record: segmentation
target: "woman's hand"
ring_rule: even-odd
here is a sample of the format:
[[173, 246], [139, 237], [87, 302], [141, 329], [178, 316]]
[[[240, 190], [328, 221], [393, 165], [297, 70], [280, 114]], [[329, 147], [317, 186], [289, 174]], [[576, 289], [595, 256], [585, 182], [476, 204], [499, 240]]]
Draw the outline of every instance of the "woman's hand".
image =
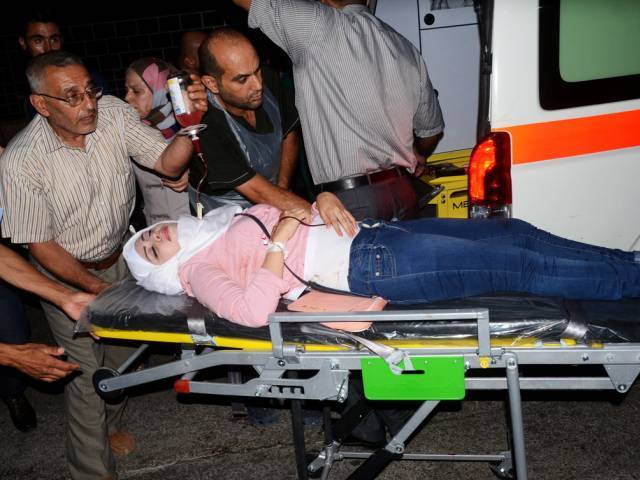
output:
[[352, 238], [357, 232], [357, 223], [355, 219], [351, 214], [344, 206], [337, 196], [329, 192], [321, 192], [316, 199], [316, 205], [319, 213], [324, 223], [329, 227], [332, 227], [341, 238], [343, 229]]
[[[309, 210], [301, 208], [297, 208], [285, 211], [281, 214], [279, 223], [275, 227], [272, 233], [272, 242], [280, 242], [285, 243], [293, 237], [300, 225], [300, 221], [307, 222], [307, 223], [311, 220], [311, 216]], [[285, 217], [294, 217], [292, 218], [283, 218]]]
[[171, 180], [164, 178], [162, 180], [163, 185], [177, 192], [182, 192], [186, 191], [189, 184], [189, 172], [187, 169], [179, 179], [175, 180]]

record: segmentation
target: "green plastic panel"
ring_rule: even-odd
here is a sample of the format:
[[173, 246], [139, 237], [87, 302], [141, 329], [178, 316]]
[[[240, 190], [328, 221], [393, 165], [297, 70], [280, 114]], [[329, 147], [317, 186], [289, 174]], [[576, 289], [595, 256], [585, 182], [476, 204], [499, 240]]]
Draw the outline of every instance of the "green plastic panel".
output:
[[406, 371], [399, 375], [394, 374], [384, 360], [380, 358], [371, 358], [361, 359], [361, 365], [365, 396], [369, 400], [459, 400], [465, 397], [464, 361], [462, 356], [430, 356], [428, 357], [411, 357], [411, 362], [415, 371]]

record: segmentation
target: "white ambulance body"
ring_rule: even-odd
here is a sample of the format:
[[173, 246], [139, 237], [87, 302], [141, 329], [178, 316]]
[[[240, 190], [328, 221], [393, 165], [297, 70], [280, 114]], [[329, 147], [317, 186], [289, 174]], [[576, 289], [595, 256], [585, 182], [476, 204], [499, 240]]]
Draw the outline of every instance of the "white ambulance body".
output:
[[436, 152], [453, 152], [474, 148], [469, 169], [469, 196], [471, 216], [513, 215], [559, 235], [591, 243], [628, 250], [640, 247], [640, 0], [486, 0], [473, 3], [467, 0], [377, 0], [374, 13], [415, 44], [422, 52], [441, 103], [446, 124], [445, 135]]

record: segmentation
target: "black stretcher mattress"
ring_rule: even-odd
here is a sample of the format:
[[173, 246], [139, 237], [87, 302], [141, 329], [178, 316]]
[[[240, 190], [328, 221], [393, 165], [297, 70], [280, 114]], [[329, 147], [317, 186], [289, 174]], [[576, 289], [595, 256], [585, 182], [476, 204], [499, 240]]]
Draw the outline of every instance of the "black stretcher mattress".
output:
[[[489, 312], [492, 337], [532, 337], [542, 340], [556, 340], [562, 338], [572, 338], [580, 342], [596, 341], [611, 342], [640, 342], [640, 299], [625, 299], [614, 301], [579, 301], [527, 295], [502, 294], [408, 306], [387, 305], [387, 310], [488, 308]], [[219, 317], [192, 298], [185, 295], [169, 296], [147, 291], [136, 284], [134, 280], [127, 279], [104, 291], [86, 309], [83, 320], [99, 327], [118, 330], [181, 333], [191, 334], [187, 319], [203, 319], [207, 333], [213, 336], [269, 340], [268, 327], [252, 328], [236, 324]], [[358, 335], [370, 339], [453, 338], [468, 338], [476, 335], [476, 322], [471, 320], [448, 321], [430, 321], [380, 322]], [[299, 324], [283, 324], [283, 334], [286, 340], [300, 342], [327, 343], [327, 336], [317, 337], [300, 331]], [[286, 305], [281, 304], [279, 309], [286, 310]]]

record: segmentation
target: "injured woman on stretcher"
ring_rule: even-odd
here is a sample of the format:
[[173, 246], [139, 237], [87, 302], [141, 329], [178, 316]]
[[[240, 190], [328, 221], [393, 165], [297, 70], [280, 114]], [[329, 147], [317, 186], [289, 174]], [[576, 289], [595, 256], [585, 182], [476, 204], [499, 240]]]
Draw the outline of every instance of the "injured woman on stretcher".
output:
[[[222, 317], [239, 324], [255, 327], [266, 325], [269, 314], [275, 311], [282, 297], [293, 300], [305, 290], [308, 281], [336, 289], [369, 296], [379, 296], [394, 304], [418, 304], [502, 292], [514, 292], [573, 299], [612, 300], [624, 297], [640, 297], [640, 254], [590, 245], [558, 237], [517, 219], [447, 219], [431, 218], [391, 222], [368, 220], [357, 223], [332, 194], [322, 193], [310, 213], [304, 210], [281, 211], [269, 205], [256, 205], [244, 211], [234, 205], [210, 211], [203, 219], [182, 216], [177, 222], [162, 222], [137, 233], [124, 245], [124, 256], [137, 283], [149, 290], [171, 295], [185, 292]], [[323, 218], [338, 216], [331, 228], [323, 223], [319, 211]]]

